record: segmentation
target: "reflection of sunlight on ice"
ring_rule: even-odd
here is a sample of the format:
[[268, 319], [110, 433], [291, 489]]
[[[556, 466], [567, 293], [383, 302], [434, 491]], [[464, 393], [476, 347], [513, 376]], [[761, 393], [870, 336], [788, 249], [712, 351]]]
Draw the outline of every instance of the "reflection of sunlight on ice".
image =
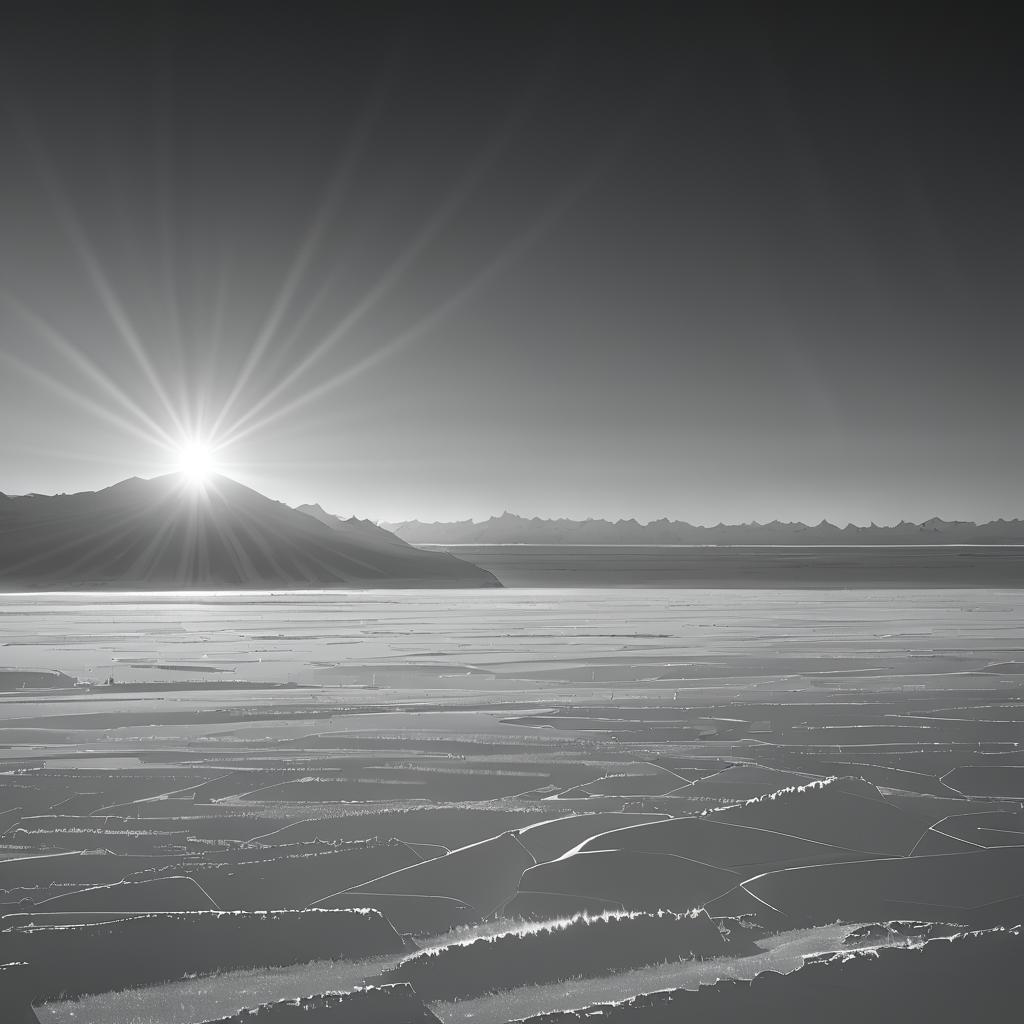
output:
[[[236, 1012], [238, 1007], [275, 999], [295, 998], [314, 992], [347, 990], [371, 979], [401, 958], [397, 955], [354, 962], [317, 962], [287, 967], [234, 972], [124, 992], [82, 997], [78, 1002], [50, 1004], [35, 1008], [41, 1024], [107, 1024], [112, 1020], [129, 1020], [134, 1024], [165, 1024], [169, 1007], [198, 1021]], [[843, 950], [843, 940], [857, 925], [833, 926], [782, 933], [758, 942], [765, 952], [751, 957], [678, 962], [621, 973], [610, 978], [593, 978], [457, 1002], [431, 1004], [432, 1011], [446, 1024], [470, 1020], [477, 1024], [502, 1024], [509, 1019], [510, 1000], [514, 1002], [518, 1016], [627, 998], [640, 992], [679, 987], [692, 988], [726, 977], [748, 979], [765, 969], [787, 974], [801, 965], [805, 956]], [[496, 931], [508, 931], [511, 921], [492, 923]], [[422, 943], [426, 949], [451, 936], [440, 936]]]
[[271, 1000], [300, 998], [315, 992], [347, 990], [374, 976], [393, 962], [391, 958], [382, 957], [355, 962], [321, 961], [287, 967], [228, 972], [215, 976], [194, 978], [170, 984], [82, 998], [76, 1002], [48, 1004], [34, 1008], [41, 1024], [109, 1024], [113, 1021], [124, 1021], [133, 1024], [163, 1024], [172, 1019], [206, 1020], [237, 1013], [239, 1006], [251, 1006]]
[[431, 1008], [444, 1024], [472, 1021], [476, 1024], [502, 1024], [509, 1019], [510, 1000], [515, 1003], [515, 1017], [524, 1017], [554, 1010], [567, 1010], [595, 1004], [622, 1000], [638, 994], [673, 988], [693, 989], [726, 978], [749, 980], [762, 971], [769, 970], [784, 974], [797, 969], [807, 956], [844, 950], [843, 939], [858, 925], [835, 925], [822, 928], [785, 932], [757, 942], [765, 952], [754, 956], [682, 961], [624, 972], [609, 977], [591, 978], [514, 990], [514, 992], [448, 1003], [431, 1003]]

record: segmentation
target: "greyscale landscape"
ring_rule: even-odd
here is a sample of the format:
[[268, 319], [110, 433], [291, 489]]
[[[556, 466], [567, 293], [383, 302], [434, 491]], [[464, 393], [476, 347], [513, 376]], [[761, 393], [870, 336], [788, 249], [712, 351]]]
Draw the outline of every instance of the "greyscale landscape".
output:
[[457, 0], [39, 0], [4, 5], [0, 36], [0, 1024], [1009, 1024], [1024, 995], [1024, 435], [1021, 271], [1024, 266], [1024, 72], [1017, 24], [996, 5]]

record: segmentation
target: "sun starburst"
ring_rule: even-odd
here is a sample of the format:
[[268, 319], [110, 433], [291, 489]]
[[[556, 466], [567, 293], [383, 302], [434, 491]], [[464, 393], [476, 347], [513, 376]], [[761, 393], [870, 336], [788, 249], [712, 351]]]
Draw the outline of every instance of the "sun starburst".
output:
[[178, 453], [177, 468], [189, 481], [196, 485], [201, 485], [207, 482], [216, 472], [216, 465], [214, 449], [210, 444], [202, 441], [191, 441], [181, 446]]

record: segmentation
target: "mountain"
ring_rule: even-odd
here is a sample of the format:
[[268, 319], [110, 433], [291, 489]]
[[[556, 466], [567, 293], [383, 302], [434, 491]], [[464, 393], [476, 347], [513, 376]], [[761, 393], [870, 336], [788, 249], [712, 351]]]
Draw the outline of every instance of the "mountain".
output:
[[344, 523], [337, 529], [226, 477], [216, 476], [201, 488], [177, 473], [150, 479], [131, 478], [104, 490], [72, 494], [11, 496], [0, 495], [0, 589], [176, 589], [294, 587], [492, 587], [500, 585], [490, 573], [452, 555], [417, 550], [380, 529]]
[[471, 520], [429, 523], [414, 521], [380, 525], [411, 544], [470, 544], [701, 545], [907, 545], [936, 544], [1024, 544], [1024, 520], [997, 520], [982, 524], [933, 518], [919, 524], [902, 522], [894, 526], [837, 526], [826, 521], [813, 525], [785, 522], [726, 524], [704, 527], [664, 518], [643, 524], [634, 519], [613, 521], [527, 518], [506, 512], [478, 523]]
[[381, 543], [388, 543], [405, 548], [411, 547], [408, 543], [391, 532], [366, 519], [360, 519], [354, 516], [344, 518], [327, 512], [318, 504], [305, 504], [296, 507], [296, 510], [312, 517], [327, 526], [340, 535], [357, 542], [363, 539], [373, 539]]

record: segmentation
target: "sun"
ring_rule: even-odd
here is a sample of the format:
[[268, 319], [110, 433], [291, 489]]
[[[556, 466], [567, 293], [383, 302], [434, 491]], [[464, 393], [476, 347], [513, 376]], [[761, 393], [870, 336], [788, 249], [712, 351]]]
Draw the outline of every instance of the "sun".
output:
[[194, 484], [199, 485], [205, 483], [216, 471], [213, 449], [207, 444], [197, 441], [187, 443], [181, 447], [178, 454], [177, 467], [179, 471]]

